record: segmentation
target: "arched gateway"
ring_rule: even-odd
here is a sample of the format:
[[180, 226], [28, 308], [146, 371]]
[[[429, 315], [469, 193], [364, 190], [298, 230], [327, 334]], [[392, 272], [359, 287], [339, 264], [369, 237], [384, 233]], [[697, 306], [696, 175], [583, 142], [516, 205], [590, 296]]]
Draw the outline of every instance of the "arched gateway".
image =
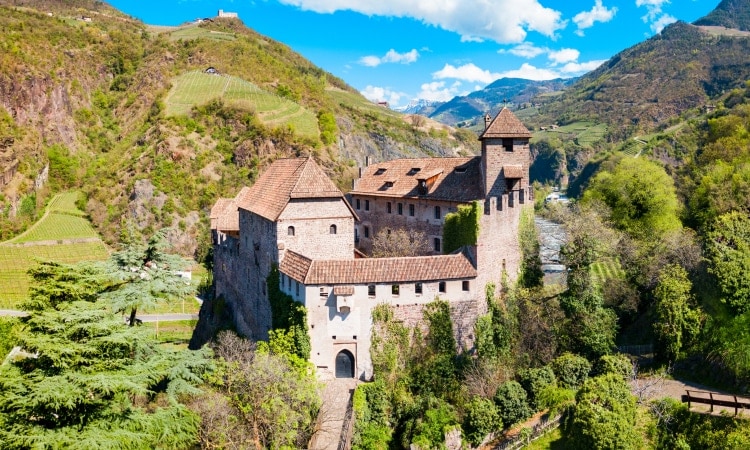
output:
[[343, 350], [337, 354], [335, 362], [335, 374], [336, 378], [354, 378], [354, 357], [351, 352], [347, 350]]

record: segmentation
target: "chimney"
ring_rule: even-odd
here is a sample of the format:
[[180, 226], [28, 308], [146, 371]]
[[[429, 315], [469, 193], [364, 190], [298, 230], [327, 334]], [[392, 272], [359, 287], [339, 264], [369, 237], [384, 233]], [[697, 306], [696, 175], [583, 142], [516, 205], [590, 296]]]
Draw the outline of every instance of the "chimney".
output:
[[488, 128], [492, 120], [492, 119], [489, 113], [487, 113], [484, 118], [485, 124], [485, 130]]

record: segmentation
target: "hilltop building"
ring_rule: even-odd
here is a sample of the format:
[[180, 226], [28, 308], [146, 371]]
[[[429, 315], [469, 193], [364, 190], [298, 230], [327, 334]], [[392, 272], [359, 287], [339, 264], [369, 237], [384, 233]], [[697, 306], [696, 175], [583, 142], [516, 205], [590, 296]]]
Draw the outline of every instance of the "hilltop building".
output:
[[[514, 280], [520, 265], [518, 226], [521, 209], [533, 203], [528, 174], [530, 158], [528, 129], [505, 107], [494, 119], [486, 115], [481, 156], [462, 158], [428, 158], [392, 160], [364, 167], [351, 192], [345, 196], [311, 158], [280, 159], [274, 162], [250, 188], [243, 188], [234, 199], [220, 199], [211, 210], [211, 226], [214, 249], [214, 279], [217, 296], [223, 296], [231, 310], [238, 332], [264, 340], [272, 326], [266, 280], [273, 266], [279, 267], [281, 290], [307, 307], [312, 360], [322, 377], [371, 378], [370, 340], [373, 308], [382, 302], [393, 306], [396, 318], [413, 327], [420, 323], [424, 306], [437, 296], [449, 302], [457, 340], [465, 348], [472, 348], [475, 319], [486, 312], [485, 285], [491, 282], [499, 286], [503, 271]], [[370, 251], [374, 235], [379, 231], [399, 228], [417, 229], [429, 236], [433, 251], [418, 257], [359, 258]], [[477, 243], [448, 254], [443, 254], [442, 231], [445, 215], [473, 202], [479, 202], [481, 213]]]
[[238, 13], [234, 12], [230, 12], [224, 11], [220, 8], [218, 11], [217, 17], [222, 18], [238, 18]]

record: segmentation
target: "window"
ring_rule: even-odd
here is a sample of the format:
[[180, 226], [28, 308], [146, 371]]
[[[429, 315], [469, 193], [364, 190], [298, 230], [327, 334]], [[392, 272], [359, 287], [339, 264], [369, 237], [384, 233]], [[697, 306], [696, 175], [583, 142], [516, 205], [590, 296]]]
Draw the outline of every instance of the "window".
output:
[[368, 296], [371, 297], [375, 297], [376, 289], [376, 288], [374, 284], [370, 284], [369, 286], [368, 284]]
[[439, 206], [435, 206], [434, 209], [434, 218], [439, 220], [440, 218], [441, 220], [441, 207]]
[[412, 218], [415, 214], [415, 205], [413, 204], [409, 204], [409, 216], [412, 216]]
[[395, 284], [391, 286], [392, 295], [394, 296], [398, 296], [399, 295], [399, 291], [400, 285], [396, 284]]
[[328, 292], [325, 287], [320, 287], [320, 297], [324, 298], [328, 297]]
[[375, 173], [375, 175], [380, 175], [386, 172], [387, 169], [383, 168], [378, 168]]
[[295, 236], [295, 228], [293, 226], [289, 226], [287, 232], [288, 236]]
[[370, 232], [369, 227], [365, 226], [364, 229], [364, 236], [365, 238], [369, 238], [370, 236]]
[[415, 284], [415, 293], [418, 294], [422, 294], [423, 292], [423, 284], [420, 282], [419, 282]]
[[329, 228], [329, 234], [337, 234], [337, 226], [335, 224], [331, 224]]
[[439, 283], [438, 289], [440, 293], [445, 293], [446, 291], [446, 282], [442, 281]]
[[441, 242], [440, 238], [434, 238], [433, 243], [433, 248], [435, 252], [441, 252]]
[[290, 277], [287, 277], [287, 289], [290, 290], [291, 290], [291, 281], [292, 281]]
[[283, 289], [284, 285], [285, 274], [281, 273], [280, 280], [280, 289]]
[[392, 213], [392, 207], [391, 202], [387, 202], [386, 205], [386, 211], [388, 214]]
[[401, 203], [397, 203], [397, 211], [398, 215], [403, 215], [403, 204]]
[[296, 295], [299, 296], [300, 290], [300, 283], [295, 281], [295, 287]]
[[508, 152], [512, 152], [513, 150], [513, 139], [511, 138], [503, 138], [502, 141], [502, 147], [503, 145], [505, 151]]
[[469, 291], [470, 289], [470, 283], [468, 280], [464, 280], [463, 282], [462, 280], [462, 290], [465, 291]]
[[358, 211], [360, 208], [360, 199], [355, 199], [355, 206]]
[[365, 210], [368, 211], [370, 210], [370, 202], [369, 200], [365, 200]]

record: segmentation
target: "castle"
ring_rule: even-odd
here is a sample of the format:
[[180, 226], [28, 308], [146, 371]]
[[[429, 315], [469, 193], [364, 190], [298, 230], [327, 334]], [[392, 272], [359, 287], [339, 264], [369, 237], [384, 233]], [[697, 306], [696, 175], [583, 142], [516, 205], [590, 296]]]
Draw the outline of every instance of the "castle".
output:
[[[485, 287], [489, 282], [499, 286], [503, 272], [514, 280], [520, 265], [518, 230], [521, 209], [533, 205], [529, 181], [530, 131], [506, 107], [494, 118], [486, 115], [480, 157], [399, 159], [365, 166], [346, 197], [311, 158], [280, 159], [272, 163], [251, 188], [244, 187], [234, 199], [219, 199], [211, 211], [211, 226], [214, 249], [214, 280], [217, 297], [223, 295], [239, 332], [257, 339], [266, 339], [272, 323], [266, 280], [273, 266], [278, 266], [280, 289], [307, 308], [311, 350], [310, 358], [321, 377], [354, 377], [368, 380], [372, 375], [370, 348], [373, 308], [382, 302], [392, 306], [395, 318], [413, 327], [421, 321], [423, 307], [437, 297], [449, 301], [456, 339], [466, 349], [473, 345], [475, 320], [486, 312]], [[378, 258], [362, 257], [370, 252], [376, 233], [401, 228], [419, 230], [427, 236], [432, 250], [423, 256]], [[445, 215], [473, 202], [480, 202], [479, 232], [476, 245], [466, 246], [450, 254], [443, 254], [442, 232]]]

